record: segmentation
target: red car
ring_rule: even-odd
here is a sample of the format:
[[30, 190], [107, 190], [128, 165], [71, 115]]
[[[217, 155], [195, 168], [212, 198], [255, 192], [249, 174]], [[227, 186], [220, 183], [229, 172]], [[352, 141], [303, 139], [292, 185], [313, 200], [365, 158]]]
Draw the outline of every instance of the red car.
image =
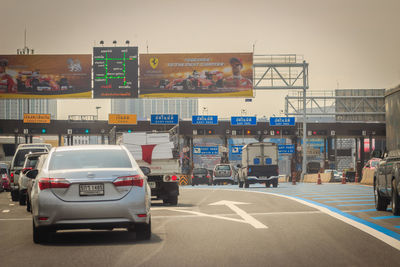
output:
[[8, 165], [1, 163], [0, 164], [0, 191], [10, 191], [11, 189], [10, 184], [9, 173], [9, 169]]

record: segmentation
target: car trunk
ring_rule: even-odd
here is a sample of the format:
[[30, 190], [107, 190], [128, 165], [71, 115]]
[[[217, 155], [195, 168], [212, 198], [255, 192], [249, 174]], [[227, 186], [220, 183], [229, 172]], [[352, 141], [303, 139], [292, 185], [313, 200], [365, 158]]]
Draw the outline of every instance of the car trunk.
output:
[[68, 188], [51, 188], [52, 192], [60, 199], [64, 201], [76, 202], [77, 201], [104, 201], [117, 200], [122, 198], [128, 194], [132, 187], [133, 186], [116, 186], [112, 183], [119, 177], [135, 175], [131, 170], [100, 170], [81, 169], [74, 171], [50, 171], [50, 178], [66, 179], [69, 184]]

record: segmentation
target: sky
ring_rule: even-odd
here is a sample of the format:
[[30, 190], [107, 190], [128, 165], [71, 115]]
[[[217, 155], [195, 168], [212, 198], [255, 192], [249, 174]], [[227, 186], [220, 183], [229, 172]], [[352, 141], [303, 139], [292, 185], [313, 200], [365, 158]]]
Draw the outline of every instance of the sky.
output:
[[[100, 40], [111, 46], [114, 39], [121, 45], [128, 39], [132, 46], [137, 44], [140, 53], [162, 53], [253, 52], [257, 55], [264, 54], [294, 54], [302, 56], [309, 65], [309, 79], [310, 91], [330, 91], [336, 89], [358, 89], [391, 88], [400, 84], [400, 24], [399, 20], [400, 0], [245, 0], [196, 0], [115, 0], [111, 1], [99, 0], [34, 0], [0, 0], [1, 14], [3, 25], [0, 29], [0, 54], [15, 54], [17, 48], [24, 48], [24, 30], [27, 29], [27, 46], [34, 49], [36, 54], [91, 54], [94, 46], [98, 46]], [[256, 91], [253, 102], [246, 102], [242, 99], [223, 98], [219, 99], [199, 99], [199, 113], [205, 107], [210, 115], [214, 114], [224, 117], [241, 115], [242, 109], [246, 110], [247, 115], [268, 116], [280, 114], [284, 107], [284, 97], [288, 94], [288, 90], [272, 91]], [[62, 116], [80, 114], [96, 114], [96, 106], [102, 107], [99, 111], [99, 119], [106, 119], [110, 110], [109, 100], [59, 100], [59, 112]]]

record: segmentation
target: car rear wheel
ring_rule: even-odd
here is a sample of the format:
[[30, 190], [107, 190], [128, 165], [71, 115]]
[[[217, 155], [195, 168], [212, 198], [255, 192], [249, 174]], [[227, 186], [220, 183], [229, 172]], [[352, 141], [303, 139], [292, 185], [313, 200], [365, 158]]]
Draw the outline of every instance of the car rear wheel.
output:
[[45, 228], [41, 227], [35, 227], [34, 219], [33, 221], [32, 219], [33, 231], [33, 242], [37, 244], [42, 243], [48, 241], [50, 232]]
[[21, 191], [19, 194], [19, 205], [23, 206], [24, 205], [26, 204], [26, 195], [24, 195]]
[[135, 226], [136, 238], [139, 240], [150, 240], [151, 236], [151, 217], [148, 224], [136, 224]]
[[273, 181], [273, 186], [275, 189], [278, 185], [278, 180], [277, 179]]
[[374, 190], [375, 206], [377, 211], [386, 211], [388, 203], [386, 199], [382, 198], [378, 189], [376, 185], [374, 185]]
[[244, 183], [244, 188], [249, 188], [249, 183], [247, 182]]
[[270, 181], [267, 181], [265, 184], [266, 188], [269, 188], [270, 186]]
[[239, 184], [239, 188], [243, 188], [243, 182], [240, 181]]
[[395, 180], [393, 180], [392, 183], [392, 209], [393, 215], [397, 216], [400, 215], [400, 203], [397, 190], [395, 183]]
[[9, 193], [11, 194], [12, 201], [18, 201], [19, 199], [18, 195], [18, 191], [17, 190], [13, 190]]

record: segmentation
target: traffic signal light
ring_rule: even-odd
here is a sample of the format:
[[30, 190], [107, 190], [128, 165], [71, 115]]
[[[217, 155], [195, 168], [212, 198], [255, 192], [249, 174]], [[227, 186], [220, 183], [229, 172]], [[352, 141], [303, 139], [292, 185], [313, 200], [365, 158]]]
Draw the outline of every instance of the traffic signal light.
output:
[[309, 135], [316, 136], [323, 136], [327, 135], [327, 131], [325, 130], [310, 130], [312, 131], [308, 131]]
[[127, 130], [128, 133], [132, 133], [132, 130], [130, 129]]
[[42, 128], [41, 131], [42, 135], [43, 134], [47, 133], [47, 129], [46, 128]]
[[250, 130], [246, 130], [245, 133], [247, 135], [251, 135], [252, 133], [252, 131]]
[[71, 129], [73, 130], [73, 134], [90, 134], [90, 129], [88, 128], [74, 128], [76, 129]]
[[213, 135], [214, 134], [214, 130], [212, 129], [206, 129], [205, 131], [206, 135]]

